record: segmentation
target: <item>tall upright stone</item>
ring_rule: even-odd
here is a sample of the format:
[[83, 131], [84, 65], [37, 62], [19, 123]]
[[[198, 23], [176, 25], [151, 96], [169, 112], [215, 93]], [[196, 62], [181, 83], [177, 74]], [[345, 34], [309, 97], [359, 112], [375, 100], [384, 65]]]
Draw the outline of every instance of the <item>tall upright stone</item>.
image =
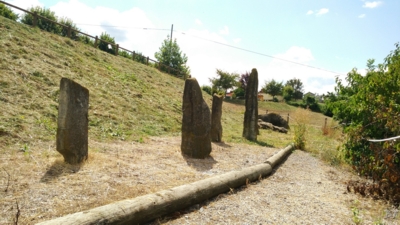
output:
[[222, 133], [223, 129], [221, 124], [222, 110], [223, 96], [215, 94], [213, 96], [212, 105], [211, 124], [211, 141], [216, 142], [221, 142], [222, 140]]
[[67, 78], [62, 78], [60, 82], [60, 92], [58, 112], [57, 145], [57, 151], [62, 154], [66, 162], [72, 164], [77, 164], [88, 158], [88, 116], [89, 94], [88, 89], [73, 81]]
[[257, 141], [258, 127], [258, 97], [257, 99], [258, 93], [258, 73], [256, 69], [252, 69], [246, 89], [245, 102], [245, 110], [244, 119], [243, 136], [247, 139], [253, 141]]
[[210, 135], [211, 123], [210, 112], [209, 108], [203, 98], [201, 89], [196, 79], [194, 78], [188, 78], [185, 82], [182, 109], [183, 113], [182, 122], [182, 132], [181, 149], [182, 153], [190, 157], [197, 158], [204, 158], [210, 155], [211, 150], [211, 140]]

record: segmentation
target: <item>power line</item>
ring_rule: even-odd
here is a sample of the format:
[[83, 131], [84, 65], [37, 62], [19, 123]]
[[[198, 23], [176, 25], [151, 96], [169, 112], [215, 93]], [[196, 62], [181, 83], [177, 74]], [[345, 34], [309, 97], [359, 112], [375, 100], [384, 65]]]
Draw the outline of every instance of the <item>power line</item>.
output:
[[393, 140], [400, 139], [400, 136], [398, 136], [396, 137], [389, 138], [383, 139], [370, 139], [366, 141], [373, 142], [381, 142]]
[[171, 29], [155, 28], [138, 27], [119, 26], [107, 25], [88, 24], [77, 24], [75, 25], [88, 26], [92, 26], [103, 27], [120, 28], [138, 29], [149, 30], [155, 30], [164, 31], [168, 31]]
[[341, 74], [337, 72], [313, 66], [292, 61], [280, 58], [266, 54], [262, 53], [247, 49], [242, 48], [227, 44], [212, 40], [208, 39], [193, 35], [187, 34], [181, 31], [179, 31], [179, 33], [196, 38], [211, 42], [217, 44], [236, 49], [255, 54], [271, 58], [283, 61], [290, 63], [315, 69], [336, 74], [338, 76], [346, 76], [343, 74]]

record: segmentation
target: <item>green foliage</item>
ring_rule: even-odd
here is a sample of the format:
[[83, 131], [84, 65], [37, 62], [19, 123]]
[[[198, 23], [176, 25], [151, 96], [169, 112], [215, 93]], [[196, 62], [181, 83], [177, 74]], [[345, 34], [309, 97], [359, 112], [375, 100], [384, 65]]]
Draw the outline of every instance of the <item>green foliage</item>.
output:
[[206, 85], [202, 85], [204, 86], [201, 86], [201, 89], [207, 93], [211, 95], [212, 95], [212, 90], [211, 86]]
[[241, 87], [239, 87], [237, 88], [233, 91], [235, 95], [236, 98], [244, 98], [245, 94], [245, 90]]
[[273, 79], [269, 81], [266, 81], [263, 87], [262, 86], [262, 91], [265, 93], [269, 94], [274, 97], [277, 95], [278, 95], [282, 94], [283, 86], [283, 82], [278, 82]]
[[383, 64], [374, 65], [374, 60], [368, 60], [367, 65], [368, 68], [367, 73], [364, 77], [354, 69], [348, 73], [345, 82], [338, 78], [336, 88], [338, 100], [332, 103], [334, 117], [346, 126], [344, 131], [347, 135], [345, 142], [343, 146], [344, 155], [348, 162], [353, 165], [354, 169], [362, 175], [370, 176], [376, 181], [383, 182], [387, 182], [389, 190], [384, 193], [388, 193], [387, 199], [400, 201], [399, 197], [389, 193], [399, 193], [400, 179], [400, 144], [395, 142], [386, 142], [370, 143], [367, 139], [382, 139], [400, 135], [400, 128], [399, 124], [400, 110], [400, 47], [397, 42], [396, 49], [389, 54], [385, 59]]
[[212, 88], [217, 90], [217, 92], [221, 92], [223, 91], [228, 94], [227, 90], [237, 86], [238, 83], [237, 80], [239, 77], [239, 75], [235, 73], [231, 73], [218, 69], [216, 69], [217, 77], [209, 79], [212, 84]]
[[283, 89], [283, 99], [284, 97], [285, 101], [289, 101], [293, 98], [294, 92], [294, 90], [292, 86], [288, 85], [286, 85]]
[[290, 86], [292, 87], [294, 91], [292, 97], [292, 98], [297, 99], [302, 99], [303, 97], [303, 91], [304, 87], [303, 84], [300, 79], [293, 78], [293, 79], [287, 81], [285, 85], [286, 86]]
[[137, 52], [136, 54], [135, 52], [134, 59], [135, 61], [143, 64], [146, 64], [147, 60], [148, 59], [144, 56], [143, 55], [141, 52]]
[[[98, 48], [103, 51], [107, 52], [111, 54], [115, 54], [116, 48], [114, 44], [115, 44], [115, 42], [114, 38], [109, 35], [109, 34], [105, 32], [102, 32], [101, 36], [100, 34], [100, 39], [103, 40], [99, 42]], [[111, 43], [113, 44], [108, 44]]]
[[87, 44], [91, 46], [94, 46], [94, 40], [85, 35], [79, 35], [78, 37], [78, 41], [79, 41], [83, 43]]
[[[58, 19], [58, 23], [59, 23], [66, 26], [71, 28], [71, 39], [76, 40], [78, 40], [79, 36], [77, 31], [81, 30], [76, 26], [71, 19], [65, 17]], [[64, 27], [61, 27], [61, 36], [67, 37], [68, 35], [68, 28]]]
[[[42, 18], [38, 17], [37, 21], [37, 25], [40, 29], [57, 34], [61, 34], [62, 32], [61, 33], [62, 30], [60, 26], [54, 23]], [[35, 6], [37, 7], [32, 7], [27, 10], [33, 13], [36, 12], [37, 14], [38, 15], [53, 21], [57, 21], [57, 17], [54, 12], [49, 9], [43, 8], [39, 6]], [[21, 22], [28, 25], [33, 25], [34, 17], [33, 15], [29, 13], [25, 13], [21, 18]]]
[[162, 45], [159, 49], [159, 51], [155, 53], [155, 57], [161, 64], [159, 67], [160, 70], [174, 75], [186, 77], [190, 75], [190, 70], [188, 66], [186, 64], [188, 59], [186, 55], [187, 54], [182, 53], [179, 46], [178, 45], [176, 39], [172, 42], [169, 37], [168, 35], [167, 38], [163, 41]]
[[0, 16], [2, 16], [15, 21], [19, 18], [18, 14], [15, 14], [10, 8], [5, 5], [1, 3], [0, 4]]

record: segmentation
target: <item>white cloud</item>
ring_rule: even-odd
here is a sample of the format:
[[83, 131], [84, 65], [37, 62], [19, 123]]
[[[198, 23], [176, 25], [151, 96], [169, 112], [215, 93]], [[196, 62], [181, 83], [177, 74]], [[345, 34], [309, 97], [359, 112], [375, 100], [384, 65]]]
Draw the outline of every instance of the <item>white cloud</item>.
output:
[[305, 14], [310, 15], [314, 13], [313, 10], [309, 10], [309, 11]]
[[[191, 70], [191, 75], [197, 79], [200, 85], [209, 84], [209, 78], [216, 76], [216, 68], [232, 72], [236, 72], [241, 73], [256, 68], [259, 74], [259, 88], [264, 84], [265, 80], [273, 79], [284, 82], [295, 77], [301, 79], [305, 86], [305, 92], [310, 91], [316, 93], [325, 93], [328, 91], [333, 91], [334, 83], [334, 74], [327, 72], [291, 63], [276, 59], [272, 60], [266, 57], [256, 56], [254, 54], [211, 42], [209, 41], [218, 42], [224, 44], [229, 44], [242, 42], [240, 38], [231, 39], [227, 40], [225, 35], [229, 34], [229, 29], [226, 25], [222, 30], [193, 29], [189, 29], [183, 32], [174, 32], [173, 37], [177, 39], [179, 45], [182, 52], [188, 56], [188, 61], [187, 63]], [[105, 31], [111, 35], [121, 47], [140, 52], [154, 60], [154, 53], [158, 51], [161, 44], [169, 32], [159, 32], [150, 30], [136, 29], [134, 28], [151, 28], [156, 27], [143, 10], [139, 8], [132, 8], [120, 11], [104, 7], [90, 7], [78, 0], [66, 0], [63, 2], [59, 2], [50, 9], [61, 17], [65, 16], [73, 20], [83, 31], [93, 36], [98, 35]], [[281, 53], [273, 56], [303, 64], [308, 64], [315, 61], [313, 56], [311, 50], [303, 47], [294, 46]], [[39, 5], [37, 0], [25, 1], [30, 4]], [[196, 24], [199, 24], [200, 20], [195, 20]], [[90, 24], [93, 26], [87, 26], [82, 24]]]
[[236, 38], [232, 41], [234, 41], [235, 44], [236, 42], [236, 44], [240, 42], [241, 42], [241, 38]]
[[363, 7], [366, 8], [375, 8], [379, 6], [384, 2], [380, 1], [376, 1], [370, 2], [368, 1], [364, 3]]
[[318, 9], [316, 15], [319, 16], [325, 14], [329, 12], [329, 9], [325, 8], [323, 8], [319, 10]]
[[151, 42], [156, 42], [158, 46], [167, 35], [166, 33], [162, 37], [155, 31], [141, 29], [144, 28], [153, 28], [154, 25], [148, 18], [145, 12], [138, 8], [131, 8], [124, 11], [119, 11], [114, 9], [103, 7], [90, 7], [78, 0], [69, 0], [65, 2], [59, 2], [50, 8], [53, 11], [60, 17], [67, 17], [73, 20], [82, 31], [93, 36], [100, 36], [102, 32], [107, 32], [112, 37], [114, 37], [116, 42], [122, 47], [134, 51], [139, 52], [154, 59], [154, 53], [158, 50], [157, 46], [150, 45]]
[[198, 19], [196, 19], [195, 22], [197, 25], [203, 25], [203, 23]]
[[223, 26], [225, 27], [221, 30], [220, 29], [220, 34], [224, 35], [228, 35], [229, 33], [229, 28], [227, 26]]
[[366, 14], [362, 14], [357, 17], [359, 18], [365, 18]]
[[[6, 2], [13, 5], [26, 10], [29, 8], [38, 6], [43, 7], [43, 4], [38, 1], [40, 0], [8, 0], [4, 1]], [[12, 11], [20, 15], [24, 14], [23, 13], [23, 12], [19, 10], [12, 7], [11, 6]]]
[[332, 92], [334, 90], [335, 82], [335, 74], [333, 73], [309, 67], [306, 66], [315, 61], [314, 57], [312, 54], [311, 50], [303, 47], [295, 46], [291, 46], [286, 52], [274, 55], [275, 58], [268, 64], [259, 69], [259, 83], [264, 84], [266, 80], [274, 79], [278, 81], [283, 81], [284, 83], [288, 80], [295, 78], [300, 79], [303, 83], [305, 92], [309, 92], [322, 94], [328, 91]]

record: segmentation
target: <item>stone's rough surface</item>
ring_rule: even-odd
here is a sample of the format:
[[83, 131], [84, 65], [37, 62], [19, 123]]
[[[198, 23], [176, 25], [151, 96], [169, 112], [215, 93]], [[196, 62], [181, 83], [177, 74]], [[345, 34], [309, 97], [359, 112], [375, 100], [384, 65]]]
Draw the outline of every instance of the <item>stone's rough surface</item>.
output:
[[260, 116], [259, 114], [258, 119], [260, 119], [264, 122], [272, 123], [274, 126], [283, 127], [287, 129], [289, 129], [289, 126], [287, 121], [282, 117], [279, 114], [275, 113], [269, 113], [261, 115]]
[[211, 117], [209, 108], [203, 98], [201, 89], [196, 79], [194, 78], [188, 78], [185, 82], [182, 109], [183, 113], [182, 122], [182, 132], [181, 149], [182, 153], [190, 157], [197, 158], [204, 158], [208, 156], [211, 152], [211, 139], [210, 135], [211, 125]]
[[77, 164], [87, 159], [88, 155], [88, 116], [89, 94], [88, 90], [72, 80], [66, 78], [62, 78], [60, 84], [60, 91], [58, 115], [57, 141], [57, 151], [63, 155], [66, 162], [72, 164]]
[[222, 110], [223, 96], [215, 94], [213, 96], [212, 107], [211, 126], [211, 141], [217, 142], [221, 142], [222, 140], [222, 133], [223, 129], [221, 123]]
[[245, 112], [244, 119], [243, 136], [247, 139], [252, 141], [256, 141], [257, 140], [258, 130], [258, 74], [256, 69], [252, 69], [252, 71], [249, 78], [246, 90], [245, 101]]

